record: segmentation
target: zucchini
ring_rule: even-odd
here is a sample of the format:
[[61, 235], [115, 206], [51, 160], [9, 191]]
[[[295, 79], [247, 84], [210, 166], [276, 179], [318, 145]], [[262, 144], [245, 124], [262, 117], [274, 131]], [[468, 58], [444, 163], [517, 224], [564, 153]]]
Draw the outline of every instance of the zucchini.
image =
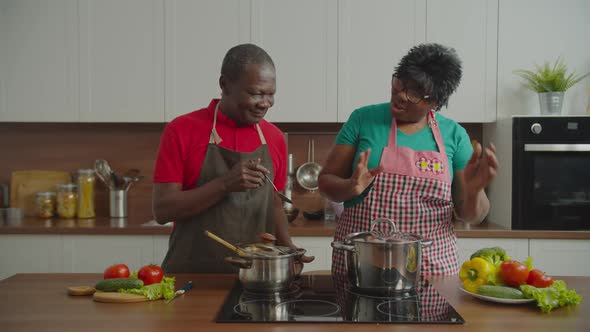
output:
[[523, 293], [518, 289], [510, 287], [504, 286], [482, 285], [477, 290], [478, 294], [497, 298], [514, 299], [520, 299], [524, 298]]
[[121, 289], [138, 289], [143, 287], [143, 281], [139, 279], [133, 278], [112, 278], [110, 279], [105, 279], [98, 282], [95, 286], [96, 289], [105, 292], [115, 292]]

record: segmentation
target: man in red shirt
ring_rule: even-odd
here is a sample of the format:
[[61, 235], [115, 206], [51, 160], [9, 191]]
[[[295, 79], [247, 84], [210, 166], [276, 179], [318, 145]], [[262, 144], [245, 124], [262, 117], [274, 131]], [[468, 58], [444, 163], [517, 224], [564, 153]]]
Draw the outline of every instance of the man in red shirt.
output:
[[[168, 273], [197, 272], [235, 272], [236, 268], [223, 261], [227, 253], [219, 244], [203, 235], [207, 229], [230, 243], [259, 243], [258, 234], [266, 232], [276, 234], [278, 244], [295, 248], [288, 233], [286, 216], [282, 207], [282, 202], [266, 179], [265, 174], [271, 179], [279, 190], [283, 190], [286, 182], [286, 144], [282, 131], [262, 118], [274, 103], [275, 85], [275, 69], [273, 61], [265, 51], [256, 45], [244, 44], [230, 48], [223, 61], [219, 83], [222, 92], [221, 99], [213, 99], [207, 107], [178, 117], [167, 125], [162, 136], [154, 174], [153, 211], [156, 219], [160, 224], [175, 220], [175, 226], [171, 235], [168, 252], [161, 267]], [[307, 257], [302, 260], [313, 260]]]

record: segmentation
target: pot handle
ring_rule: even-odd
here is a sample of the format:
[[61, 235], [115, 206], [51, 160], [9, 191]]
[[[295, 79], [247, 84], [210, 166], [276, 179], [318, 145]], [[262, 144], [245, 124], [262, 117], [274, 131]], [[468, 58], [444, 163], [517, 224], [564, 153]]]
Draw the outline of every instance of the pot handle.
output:
[[240, 268], [246, 269], [250, 269], [252, 266], [252, 262], [253, 261], [242, 258], [236, 257], [225, 257], [224, 261], [229, 263]]
[[[371, 222], [370, 233], [375, 234], [381, 236], [391, 236], [396, 233], [398, 232], [395, 223], [392, 219], [386, 218], [378, 218], [372, 221]], [[382, 232], [380, 229], [376, 229], [379, 224], [382, 224], [380, 223], [385, 223], [389, 224], [389, 228], [387, 233]]]
[[423, 238], [420, 242], [421, 242], [421, 247], [429, 247], [433, 244], [433, 240], [432, 239], [428, 239]]
[[346, 244], [341, 241], [334, 241], [330, 243], [332, 244], [331, 245], [334, 249], [355, 252], [355, 247], [352, 245]]

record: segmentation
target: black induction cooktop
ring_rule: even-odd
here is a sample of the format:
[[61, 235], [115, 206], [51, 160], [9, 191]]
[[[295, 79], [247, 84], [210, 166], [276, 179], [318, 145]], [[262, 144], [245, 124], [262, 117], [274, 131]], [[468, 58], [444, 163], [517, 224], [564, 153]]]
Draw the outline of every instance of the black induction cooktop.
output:
[[280, 293], [263, 293], [251, 292], [242, 288], [238, 280], [225, 300], [216, 318], [217, 323], [252, 323], [269, 322], [302, 323], [306, 322], [329, 323], [406, 323], [429, 324], [464, 324], [464, 320], [446, 300], [432, 286], [428, 284], [416, 292], [396, 293], [388, 296], [372, 294], [367, 294], [344, 285], [340, 287], [335, 287], [330, 275], [319, 275], [313, 276], [307, 275], [294, 282], [288, 290]]

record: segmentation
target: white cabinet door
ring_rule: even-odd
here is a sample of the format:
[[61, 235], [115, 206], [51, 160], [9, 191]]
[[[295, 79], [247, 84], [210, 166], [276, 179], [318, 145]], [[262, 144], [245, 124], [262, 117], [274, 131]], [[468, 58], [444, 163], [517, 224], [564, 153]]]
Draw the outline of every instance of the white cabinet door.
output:
[[138, 270], [141, 266], [154, 263], [154, 242], [152, 236], [130, 236], [88, 235], [75, 235], [70, 236], [63, 236], [63, 264], [64, 272], [102, 273], [107, 267], [113, 264], [124, 263], [133, 271]]
[[307, 250], [306, 255], [309, 256], [315, 256], [315, 260], [312, 262], [304, 265], [303, 272], [322, 270], [331, 270], [332, 252], [331, 243], [333, 239], [332, 237], [292, 237], [292, 240], [295, 245], [299, 247]]
[[56, 273], [63, 272], [62, 249], [62, 241], [60, 235], [2, 235], [0, 238], [0, 280], [8, 277], [17, 273]]
[[274, 60], [277, 74], [277, 91], [275, 97], [275, 104], [267, 114], [266, 119], [273, 122], [336, 122], [337, 92], [337, 0], [301, 0], [297, 1], [283, 0], [254, 0], [252, 11], [252, 42], [264, 48]]
[[587, 262], [590, 255], [590, 240], [558, 240], [530, 239], [530, 256], [534, 258], [533, 263], [534, 267], [545, 272], [549, 275], [556, 276], [590, 276], [590, 266]]
[[391, 79], [395, 67], [403, 55], [407, 53], [411, 47], [425, 40], [425, 0], [378, 0], [364, 1], [342, 0], [339, 4], [339, 21], [338, 82], [338, 122], [345, 122], [354, 109], [367, 105], [388, 102], [391, 95]]
[[520, 239], [480, 238], [459, 238], [457, 242], [459, 250], [459, 262], [460, 264], [469, 259], [472, 254], [476, 251], [483, 248], [497, 246], [503, 248], [509, 256], [519, 261], [524, 261], [529, 255], [529, 248], [528, 246], [529, 240], [524, 238]]
[[0, 8], [0, 121], [39, 122], [78, 122], [77, 97], [78, 93], [77, 86], [78, 63], [77, 48], [77, 6], [75, 0], [57, 0], [53, 1], [37, 0], [1, 0]]
[[232, 0], [219, 1], [215, 0], [178, 0], [165, 2], [166, 42], [165, 54], [166, 62], [166, 104], [165, 108], [166, 122], [178, 116], [207, 106], [212, 98], [220, 98], [219, 77], [223, 57], [230, 48], [238, 44], [250, 42], [250, 5], [248, 1]]
[[427, 0], [426, 37], [427, 42], [434, 42], [455, 48], [463, 63], [463, 76], [459, 88], [449, 99], [448, 109], [442, 108], [442, 114], [460, 122], [492, 122], [496, 120], [496, 86], [497, 60], [498, 0]]
[[167, 253], [169, 246], [169, 241], [170, 235], [154, 235], [154, 263], [160, 265], [162, 264]]
[[163, 0], [79, 0], [80, 32], [80, 120], [85, 122], [164, 122], [164, 7]]

